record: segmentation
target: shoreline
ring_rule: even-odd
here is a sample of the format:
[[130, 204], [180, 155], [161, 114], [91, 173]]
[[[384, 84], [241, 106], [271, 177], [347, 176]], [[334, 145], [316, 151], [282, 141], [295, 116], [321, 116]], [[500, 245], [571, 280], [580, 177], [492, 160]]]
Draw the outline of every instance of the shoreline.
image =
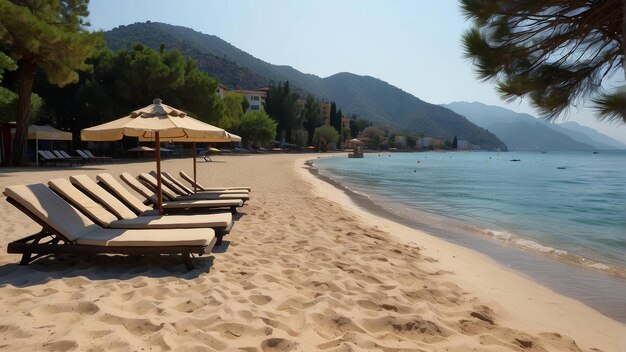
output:
[[[500, 265], [510, 268], [519, 274], [526, 275], [534, 281], [559, 293], [577, 300], [592, 307], [610, 318], [626, 324], [626, 298], [612, 293], [619, 292], [626, 292], [626, 279], [610, 272], [589, 267], [581, 263], [573, 262], [551, 254], [538, 252], [493, 238], [476, 231], [468, 231], [467, 228], [475, 226], [464, 221], [425, 211], [418, 215], [426, 218], [430, 215], [437, 219], [430, 218], [426, 221], [420, 221], [414, 213], [412, 217], [407, 216], [405, 211], [393, 208], [396, 204], [379, 199], [374, 199], [354, 191], [333, 178], [322, 174], [313, 164], [315, 159], [306, 161], [312, 174], [342, 191], [357, 205], [369, 213], [426, 233], [460, 246], [474, 250], [496, 261]], [[447, 226], [446, 222], [454, 222], [454, 225]], [[570, 278], [576, 278], [575, 283]]]
[[[464, 289], [469, 291], [482, 301], [494, 303], [498, 307], [507, 311], [506, 316], [509, 321], [531, 331], [538, 332], [547, 330], [560, 331], [578, 340], [585, 341], [587, 347], [607, 337], [599, 326], [613, 326], [616, 340], [621, 342], [619, 351], [626, 349], [626, 325], [603, 314], [580, 301], [556, 292], [521, 273], [508, 268], [489, 257], [472, 249], [445, 240], [410, 226], [410, 221], [392, 213], [393, 220], [364, 208], [355, 199], [359, 198], [379, 208], [368, 198], [351, 191], [334, 181], [328, 182], [324, 175], [314, 175], [311, 171], [311, 166], [306, 162], [315, 159], [302, 157], [297, 162], [300, 176], [310, 182], [316, 194], [336, 202], [366, 222], [386, 232], [400, 243], [410, 243], [419, 245], [420, 249], [436, 259], [438, 268], [454, 274], [453, 281]], [[352, 198], [349, 191], [357, 197]]]

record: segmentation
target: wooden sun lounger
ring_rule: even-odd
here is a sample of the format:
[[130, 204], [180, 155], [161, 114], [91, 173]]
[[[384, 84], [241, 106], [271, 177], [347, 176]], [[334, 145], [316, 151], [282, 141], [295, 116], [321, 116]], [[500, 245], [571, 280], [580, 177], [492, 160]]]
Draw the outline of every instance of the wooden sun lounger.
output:
[[[243, 201], [239, 199], [220, 199], [216, 200], [197, 200], [175, 201], [169, 201], [162, 204], [165, 211], [169, 212], [174, 211], [179, 211], [198, 210], [205, 211], [209, 209], [224, 208], [229, 208], [233, 214], [237, 213], [237, 207], [243, 206]], [[157, 195], [128, 173], [121, 173], [120, 178], [130, 186], [134, 190], [146, 198], [146, 200], [155, 205], [157, 204]]]
[[200, 184], [196, 182], [188, 175], [185, 172], [181, 171], [179, 173], [181, 177], [191, 184], [193, 186], [202, 191], [221, 190], [227, 189], [230, 190], [246, 190], [249, 192], [251, 191], [251, 187], [242, 186], [228, 187], [205, 187]]
[[[161, 173], [163, 177], [162, 179], [165, 184], [169, 187], [174, 190], [178, 193], [182, 195], [184, 194], [187, 195], [198, 193], [205, 193], [209, 194], [214, 193], [238, 193], [249, 194], [248, 190], [243, 188], [241, 189], [230, 189], [226, 188], [211, 190], [199, 190], [195, 192], [191, 189], [185, 185], [166, 171], [162, 171]], [[156, 178], [156, 172], [151, 170], [150, 174]], [[180, 192], [177, 190], [181, 190]]]
[[200, 255], [210, 252], [217, 240], [211, 229], [154, 229], [150, 230], [118, 229], [105, 229], [97, 225], [43, 184], [8, 186], [4, 192], [8, 202], [15, 206], [43, 227], [40, 232], [10, 243], [7, 248], [8, 253], [23, 254], [20, 264], [25, 265], [44, 255], [63, 253], [88, 254], [121, 254], [134, 255], [157, 254], [180, 254], [185, 265], [190, 271], [194, 267], [190, 257], [192, 253]]
[[[243, 193], [198, 193], [181, 195], [179, 194], [168, 186], [168, 181], [162, 182], [162, 190], [165, 200], [172, 201], [202, 200], [229, 199], [241, 199], [244, 203], [249, 200], [249, 196], [247, 192]], [[157, 187], [157, 178], [147, 173], [140, 173], [137, 178], [153, 191], [156, 191]]]
[[63, 179], [61, 181], [53, 180], [49, 181], [49, 186], [69, 202], [84, 213], [93, 221], [103, 227], [144, 228], [197, 228], [208, 227], [213, 229], [217, 237], [216, 246], [220, 246], [224, 235], [228, 234], [231, 230], [233, 225], [232, 215], [227, 212], [208, 214], [180, 215], [173, 215], [161, 216], [157, 215], [145, 216], [138, 216], [112, 194], [107, 191], [86, 175], [71, 176], [69, 182]]

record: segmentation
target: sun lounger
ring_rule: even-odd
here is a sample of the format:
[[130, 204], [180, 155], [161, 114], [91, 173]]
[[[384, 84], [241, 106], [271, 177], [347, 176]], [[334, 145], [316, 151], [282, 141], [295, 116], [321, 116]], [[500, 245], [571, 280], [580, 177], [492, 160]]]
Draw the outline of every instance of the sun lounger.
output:
[[[50, 180], [48, 184], [51, 189], [101, 227], [107, 228], [150, 229], [166, 228], [170, 229], [181, 228], [210, 228], [214, 230], [217, 237], [217, 246], [221, 245], [222, 237], [230, 231], [233, 224], [231, 213], [223, 213], [188, 215], [146, 216], [139, 217], [133, 213], [109, 193], [99, 186], [85, 175], [73, 176], [75, 181], [84, 186], [91, 193], [84, 193], [68, 180], [62, 178]], [[98, 198], [109, 202], [109, 204], [117, 208], [118, 212], [124, 214], [124, 218], [119, 219], [102, 204], [89, 197], [93, 194], [97, 194]]]
[[20, 264], [26, 265], [42, 255], [64, 253], [87, 254], [96, 254], [100, 253], [138, 255], [149, 254], [181, 254], [185, 266], [190, 270], [194, 267], [190, 257], [192, 253], [201, 255], [210, 252], [217, 240], [212, 229], [155, 229], [151, 230], [117, 229], [103, 229], [65, 201], [44, 184], [33, 184], [7, 187], [4, 192], [8, 202], [12, 204], [42, 226], [42, 230], [38, 233], [10, 243], [7, 248], [8, 253], [18, 253], [23, 255]]
[[[198, 193], [181, 195], [167, 186], [164, 181], [162, 184], [162, 191], [165, 198], [170, 201], [197, 200], [230, 199], [240, 199], [245, 202], [245, 201], [249, 200], [249, 196], [247, 192], [245, 193]], [[140, 173], [137, 178], [154, 191], [157, 189], [157, 178], [147, 173]]]
[[96, 156], [93, 154], [88, 150], [82, 150], [84, 154], [91, 158], [95, 161], [99, 161], [104, 162], [106, 161], [111, 162], [113, 158], [105, 156], [99, 157], [101, 156]]
[[[125, 189], [123, 185], [116, 180], [109, 174], [102, 174], [111, 177], [108, 181], [109, 188], [113, 188], [118, 189], [118, 192], [112, 192], [105, 190], [105, 186], [103, 182], [97, 183], [85, 175], [70, 176], [70, 182], [101, 204], [120, 219], [132, 219], [138, 216], [143, 217], [152, 218], [159, 214], [157, 211], [145, 205], [136, 197]], [[225, 235], [230, 232], [233, 223], [231, 214], [226, 213], [229, 217], [228, 225], [223, 227], [217, 226], [214, 227], [218, 236], [218, 245], [222, 244], [220, 235]], [[191, 216], [203, 216], [203, 214], [195, 214], [182, 216], [172, 215], [166, 215], [170, 218], [182, 221]], [[134, 204], [130, 207], [128, 203]], [[214, 213], [217, 215], [225, 213]], [[120, 187], [123, 191], [119, 191]]]
[[234, 190], [246, 190], [249, 192], [251, 191], [251, 187], [240, 186], [230, 187], [205, 187], [200, 184], [196, 182], [188, 175], [185, 172], [181, 171], [179, 173], [181, 177], [191, 184], [191, 185], [196, 187], [199, 190], [206, 191], [225, 190], [223, 189]]
[[39, 156], [38, 161], [40, 163], [51, 163], [55, 166], [58, 158], [51, 158], [48, 154], [41, 150], [38, 151]]
[[75, 158], [70, 156], [66, 153], [64, 154], [59, 150], [53, 150], [52, 152], [54, 156], [58, 158], [58, 160], [60, 160], [68, 162], [71, 166], [75, 164], [83, 164], [86, 162], [81, 158]]
[[[176, 192], [182, 194], [188, 194], [186, 195], [197, 193], [241, 193], [245, 194], [250, 192], [246, 189], [232, 189], [224, 188], [216, 190], [200, 190], [195, 192], [190, 188], [185, 185], [180, 181], [167, 172], [163, 170], [161, 173], [163, 177], [164, 182], [169, 188], [175, 189], [170, 185], [174, 185], [185, 193]], [[151, 170], [150, 174], [156, 177], [156, 172]], [[167, 183], [169, 180], [169, 184]]]
[[95, 164], [96, 160], [95, 159], [90, 157], [81, 150], [75, 150], [78, 155], [84, 160], [88, 162], [94, 162]]
[[[221, 199], [217, 200], [199, 200], [177, 201], [169, 201], [162, 204], [164, 211], [169, 212], [178, 212], [187, 210], [196, 210], [205, 211], [209, 209], [224, 208], [230, 208], [232, 213], [237, 213], [237, 207], [243, 206], [243, 201], [239, 199]], [[119, 177], [134, 190], [146, 198], [146, 200], [155, 205], [157, 204], [157, 195], [128, 173], [122, 173]], [[100, 180], [99, 175], [98, 176], [98, 180]]]

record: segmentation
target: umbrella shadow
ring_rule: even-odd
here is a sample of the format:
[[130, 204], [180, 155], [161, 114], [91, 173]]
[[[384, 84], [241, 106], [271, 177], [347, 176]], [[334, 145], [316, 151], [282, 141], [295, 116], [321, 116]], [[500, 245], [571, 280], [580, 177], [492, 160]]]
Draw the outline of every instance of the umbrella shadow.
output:
[[128, 280], [138, 277], [147, 277], [156, 278], [175, 277], [183, 279], [197, 279], [201, 274], [210, 272], [215, 258], [211, 255], [191, 258], [196, 269], [187, 271], [179, 255], [151, 255], [135, 256], [113, 255], [80, 255], [64, 254], [62, 255], [51, 255], [41, 257], [26, 266], [13, 263], [0, 266], [0, 286], [8, 285], [23, 288], [47, 283], [54, 280], [83, 277], [93, 281], [113, 280]]

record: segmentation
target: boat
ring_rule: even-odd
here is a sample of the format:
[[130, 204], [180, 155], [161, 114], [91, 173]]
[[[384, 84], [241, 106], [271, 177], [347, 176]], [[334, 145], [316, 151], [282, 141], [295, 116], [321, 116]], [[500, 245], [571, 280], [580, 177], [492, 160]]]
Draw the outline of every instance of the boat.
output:
[[596, 151], [594, 151], [593, 154], [598, 154], [598, 152]]
[[518, 159], [511, 159], [510, 161], [514, 162], [518, 162], [522, 160]]
[[566, 169], [566, 167], [561, 166], [559, 167], [555, 167], [558, 169]]

